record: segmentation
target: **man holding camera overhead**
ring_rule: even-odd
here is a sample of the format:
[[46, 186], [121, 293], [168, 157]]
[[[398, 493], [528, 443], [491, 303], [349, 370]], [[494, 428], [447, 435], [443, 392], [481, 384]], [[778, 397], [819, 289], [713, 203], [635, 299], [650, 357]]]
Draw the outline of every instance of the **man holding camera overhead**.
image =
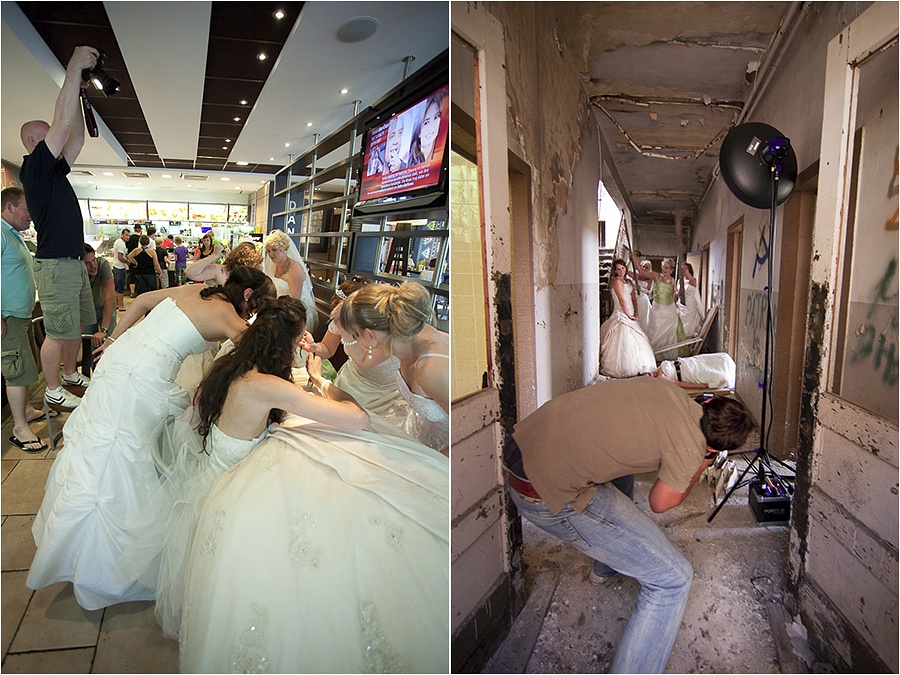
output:
[[[37, 250], [34, 263], [34, 272], [44, 319], [46, 338], [41, 347], [41, 361], [47, 385], [45, 402], [69, 410], [80, 404], [81, 398], [64, 389], [61, 384], [87, 386], [90, 380], [76, 371], [76, 361], [81, 339], [81, 326], [93, 323], [95, 319], [89, 280], [82, 258], [84, 252], [83, 221], [77, 197], [67, 177], [84, 144], [85, 125], [80, 106], [80, 88], [88, 86], [81, 73], [95, 68], [99, 55], [98, 49], [79, 45], [67, 65], [65, 80], [56, 102], [52, 123], [36, 120], [25, 123], [21, 130], [21, 139], [29, 154], [24, 158], [20, 173], [28, 207], [37, 232]], [[60, 382], [59, 363], [64, 365], [64, 373]]]

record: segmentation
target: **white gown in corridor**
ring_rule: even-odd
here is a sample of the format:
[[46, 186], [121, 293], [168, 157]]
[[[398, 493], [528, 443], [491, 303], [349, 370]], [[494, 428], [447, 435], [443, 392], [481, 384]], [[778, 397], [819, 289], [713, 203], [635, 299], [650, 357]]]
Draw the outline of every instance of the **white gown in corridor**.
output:
[[622, 286], [622, 293], [626, 305], [623, 312], [617, 293], [611, 292], [614, 308], [612, 315], [600, 327], [600, 357], [601, 373], [606, 376], [616, 378], [624, 378], [655, 370], [656, 362], [649, 340], [638, 322], [628, 317], [636, 312], [632, 304], [632, 284], [626, 281]]

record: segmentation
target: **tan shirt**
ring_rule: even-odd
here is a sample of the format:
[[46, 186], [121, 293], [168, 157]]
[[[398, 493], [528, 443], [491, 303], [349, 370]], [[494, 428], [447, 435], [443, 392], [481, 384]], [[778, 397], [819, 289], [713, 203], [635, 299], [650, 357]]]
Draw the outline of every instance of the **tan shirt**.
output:
[[597, 492], [595, 486], [626, 475], [657, 471], [661, 480], [679, 492], [684, 492], [705, 457], [706, 441], [699, 424], [703, 408], [691, 399], [674, 383], [649, 377], [605, 381], [552, 399], [516, 425], [513, 436], [520, 449], [528, 478], [551, 511], [556, 514], [567, 504], [581, 512]]

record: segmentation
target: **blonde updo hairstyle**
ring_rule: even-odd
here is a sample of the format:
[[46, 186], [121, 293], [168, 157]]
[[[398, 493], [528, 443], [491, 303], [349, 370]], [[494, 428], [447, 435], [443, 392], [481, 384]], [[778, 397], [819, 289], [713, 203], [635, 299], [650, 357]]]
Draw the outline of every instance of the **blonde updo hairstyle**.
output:
[[235, 247], [225, 258], [222, 265], [230, 272], [237, 267], [250, 267], [257, 268], [262, 264], [263, 260], [262, 256], [257, 249], [255, 244], [251, 242], [243, 242]]
[[355, 338], [365, 329], [387, 332], [391, 339], [410, 340], [433, 320], [430, 295], [420, 283], [406, 282], [397, 287], [386, 284], [371, 284], [365, 285], [351, 295], [342, 303], [340, 319], [341, 323]]
[[290, 240], [287, 234], [280, 230], [274, 230], [265, 238], [264, 247], [269, 247], [276, 250], [288, 251], [290, 247]]
[[662, 261], [661, 265], [669, 267], [669, 269], [673, 271], [676, 269], [675, 266], [675, 261], [670, 258], [664, 258]]
[[647, 260], [643, 260], [640, 264], [640, 267], [645, 270], [649, 270], [652, 269], [652, 265], [651, 261]]

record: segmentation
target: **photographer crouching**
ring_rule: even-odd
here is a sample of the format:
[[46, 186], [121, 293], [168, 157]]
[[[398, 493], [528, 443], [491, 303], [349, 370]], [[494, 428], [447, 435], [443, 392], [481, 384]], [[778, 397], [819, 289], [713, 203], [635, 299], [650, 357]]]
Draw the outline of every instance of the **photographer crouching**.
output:
[[[80, 107], [81, 89], [89, 84], [83, 77], [83, 71], [92, 71], [101, 53], [93, 47], [78, 46], [67, 65], [65, 80], [57, 99], [51, 124], [41, 120], [29, 121], [22, 126], [21, 139], [29, 154], [24, 158], [20, 173], [26, 199], [37, 233], [37, 248], [34, 264], [34, 273], [43, 314], [46, 337], [41, 347], [41, 363], [47, 384], [45, 402], [64, 409], [74, 409], [82, 399], [63, 388], [62, 384], [88, 386], [89, 380], [76, 371], [77, 354], [81, 343], [81, 327], [96, 322], [88, 275], [82, 260], [84, 252], [83, 221], [77, 197], [67, 177], [83, 146], [85, 137], [85, 123]], [[61, 379], [59, 372], [60, 361], [65, 368]]]

